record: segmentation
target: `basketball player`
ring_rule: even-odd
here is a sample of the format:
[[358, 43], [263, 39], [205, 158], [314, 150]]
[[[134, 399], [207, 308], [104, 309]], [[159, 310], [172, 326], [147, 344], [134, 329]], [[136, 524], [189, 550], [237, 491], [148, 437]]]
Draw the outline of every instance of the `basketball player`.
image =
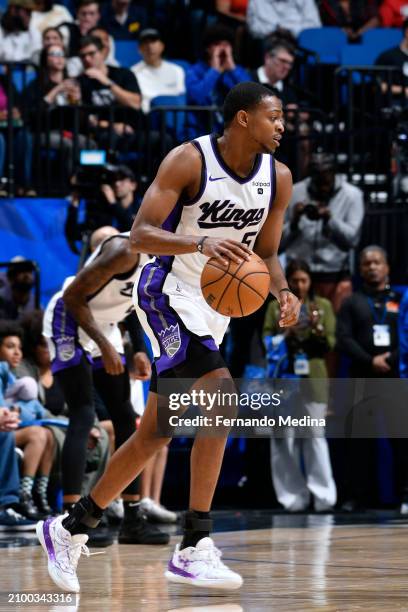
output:
[[[192, 378], [204, 384], [211, 382], [219, 384], [230, 376], [218, 349], [229, 320], [211, 309], [204, 300], [200, 288], [200, 274], [209, 257], [238, 262], [249, 258], [252, 249], [268, 263], [271, 276], [271, 291], [280, 303], [280, 326], [285, 327], [296, 323], [301, 305], [289, 289], [277, 256], [285, 210], [291, 195], [292, 183], [289, 169], [272, 158], [284, 131], [282, 104], [269, 90], [260, 84], [245, 82], [234, 87], [226, 97], [224, 108], [225, 131], [222, 137], [206, 135], [176, 148], [164, 159], [135, 219], [130, 238], [134, 251], [156, 253], [155, 261], [144, 264], [135, 285], [135, 302], [140, 321], [151, 340], [155, 358], [155, 364], [147, 406], [139, 429], [112, 457], [103, 476], [89, 495], [78, 502], [68, 515], [38, 523], [37, 533], [48, 558], [49, 573], [55, 583], [66, 590], [79, 591], [76, 567], [81, 551], [89, 554], [85, 546], [87, 528], [97, 525], [106, 507], [141, 470], [150, 457], [170, 439], [157, 436], [157, 377]], [[209, 536], [212, 524], [209, 513], [222, 462], [227, 435], [220, 437], [196, 436], [191, 455], [190, 504], [184, 518], [184, 534], [169, 563], [166, 575], [169, 581], [231, 590], [241, 586], [242, 578], [221, 562], [221, 554]]]
[[[77, 276], [66, 279], [62, 290], [52, 297], [45, 311], [43, 331], [49, 345], [52, 362], [52, 370], [62, 388], [69, 410], [69, 423], [62, 452], [63, 510], [67, 510], [79, 500], [85, 471], [87, 442], [89, 433], [94, 424], [95, 414], [93, 395], [94, 385], [105, 405], [113, 424], [117, 449], [135, 432], [135, 414], [131, 405], [129, 375], [125, 364], [122, 338], [118, 323], [124, 320], [136, 319], [136, 328], [133, 343], [136, 347], [135, 364], [140, 379], [150, 378], [150, 362], [144, 351], [144, 345], [131, 299], [132, 288], [139, 269], [140, 255], [131, 248], [128, 233], [111, 236], [98, 246]], [[166, 544], [170, 537], [148, 523], [139, 507], [138, 481], [133, 479], [127, 483], [122, 496], [124, 504], [124, 517], [118, 537], [121, 543], [138, 544]], [[95, 542], [99, 545], [112, 543], [112, 537], [108, 538], [102, 533]]]

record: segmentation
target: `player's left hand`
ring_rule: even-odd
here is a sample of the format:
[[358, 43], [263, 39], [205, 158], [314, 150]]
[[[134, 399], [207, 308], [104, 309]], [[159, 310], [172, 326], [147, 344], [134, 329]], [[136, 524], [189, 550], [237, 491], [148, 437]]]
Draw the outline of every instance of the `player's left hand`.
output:
[[280, 314], [279, 327], [288, 327], [294, 325], [298, 322], [299, 312], [300, 314], [301, 303], [299, 299], [291, 292], [287, 291], [283, 291], [279, 293], [278, 299], [280, 306]]
[[134, 371], [132, 374], [132, 378], [139, 380], [149, 380], [151, 377], [151, 364], [149, 359], [146, 353], [142, 352], [136, 352], [133, 357]]

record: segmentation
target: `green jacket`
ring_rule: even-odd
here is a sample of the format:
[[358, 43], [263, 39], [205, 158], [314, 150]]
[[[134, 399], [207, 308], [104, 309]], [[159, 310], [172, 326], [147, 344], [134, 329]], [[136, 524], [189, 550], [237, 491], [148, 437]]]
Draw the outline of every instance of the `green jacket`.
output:
[[300, 329], [290, 328], [284, 330], [278, 326], [280, 311], [278, 302], [274, 301], [269, 304], [265, 316], [263, 331], [263, 335], [269, 335], [284, 334], [289, 354], [290, 367], [293, 372], [293, 361], [297, 352], [302, 351], [308, 356], [310, 367], [310, 375], [311, 383], [307, 400], [327, 403], [328, 393], [328, 384], [322, 381], [328, 378], [328, 374], [325, 359], [326, 353], [333, 349], [335, 344], [335, 337], [336, 319], [331, 304], [327, 299], [316, 296], [313, 301], [307, 299], [304, 305], [309, 313], [312, 303], [319, 312], [319, 330], [313, 329], [311, 325]]

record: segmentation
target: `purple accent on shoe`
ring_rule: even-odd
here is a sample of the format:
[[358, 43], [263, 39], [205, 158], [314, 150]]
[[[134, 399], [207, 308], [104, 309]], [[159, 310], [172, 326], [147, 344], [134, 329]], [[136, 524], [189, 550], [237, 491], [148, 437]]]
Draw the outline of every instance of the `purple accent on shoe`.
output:
[[176, 566], [172, 561], [172, 558], [168, 563], [168, 569], [173, 573], [187, 578], [191, 578], [195, 579], [196, 577], [195, 575], [188, 572]]
[[56, 519], [47, 519], [43, 524], [43, 533], [46, 546], [48, 554], [51, 560], [55, 563], [56, 560], [54, 547], [52, 541], [49, 528], [51, 523], [51, 522]]

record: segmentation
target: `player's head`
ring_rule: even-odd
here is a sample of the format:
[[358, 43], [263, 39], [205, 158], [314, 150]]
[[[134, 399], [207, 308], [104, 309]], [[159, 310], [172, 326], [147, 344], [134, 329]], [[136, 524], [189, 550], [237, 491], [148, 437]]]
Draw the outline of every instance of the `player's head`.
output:
[[369, 245], [362, 250], [360, 254], [360, 273], [362, 278], [367, 285], [375, 287], [382, 285], [387, 282], [389, 274], [389, 269], [387, 252], [380, 246], [376, 245]]
[[115, 235], [119, 234], [119, 231], [115, 227], [109, 226], [102, 226], [93, 232], [90, 239], [90, 251], [92, 252], [103, 242], [108, 238]]
[[13, 321], [2, 320], [4, 321], [0, 321], [0, 361], [6, 361], [12, 369], [16, 367], [20, 364], [22, 357], [22, 343], [23, 333], [21, 327]]
[[247, 81], [239, 84], [232, 88], [225, 98], [223, 110], [225, 129], [233, 128], [245, 131], [248, 141], [248, 145], [254, 145], [254, 148], [263, 153], [273, 153], [279, 145], [284, 129], [283, 112], [281, 100], [262, 84]]
[[286, 270], [286, 275], [290, 289], [298, 298], [304, 300], [309, 294], [311, 290], [312, 279], [311, 278], [311, 271], [307, 262], [301, 259], [294, 259], [289, 261]]

